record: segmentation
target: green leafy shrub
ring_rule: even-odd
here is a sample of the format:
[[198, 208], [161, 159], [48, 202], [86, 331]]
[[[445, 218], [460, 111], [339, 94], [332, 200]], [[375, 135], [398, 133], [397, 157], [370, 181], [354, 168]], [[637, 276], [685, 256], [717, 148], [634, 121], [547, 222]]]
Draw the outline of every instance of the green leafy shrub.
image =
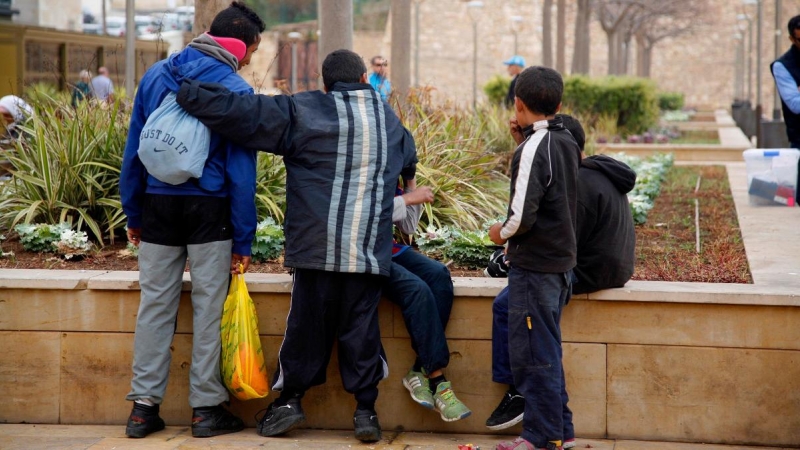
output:
[[256, 262], [263, 262], [278, 259], [283, 251], [285, 238], [282, 227], [275, 222], [272, 218], [266, 218], [258, 224], [252, 246], [251, 253], [252, 260]]
[[10, 228], [19, 223], [71, 223], [79, 230], [89, 230], [98, 242], [114, 241], [116, 233], [124, 228], [125, 220], [119, 196], [119, 174], [129, 121], [129, 113], [118, 108], [119, 103], [107, 108], [81, 107], [76, 110], [70, 107], [68, 100], [62, 102], [55, 99], [51, 102], [34, 103], [35, 113], [21, 128], [25, 138], [15, 141], [14, 148], [5, 152], [4, 156], [8, 159], [13, 178], [4, 185], [0, 205], [0, 225]]
[[674, 163], [674, 154], [656, 154], [646, 159], [620, 154], [609, 155], [627, 164], [637, 175], [635, 186], [632, 191], [628, 194], [628, 198], [635, 224], [642, 224], [646, 222], [648, 213], [653, 207], [656, 198], [659, 194], [664, 180], [668, 171]]
[[658, 103], [660, 110], [665, 111], [672, 111], [681, 110], [684, 105], [684, 95], [679, 92], [658, 92]]
[[285, 198], [286, 170], [281, 157], [275, 155], [259, 152], [258, 156], [257, 171], [256, 203], [257, 207], [258, 217], [272, 217], [278, 224], [283, 222], [285, 210]]
[[498, 105], [503, 105], [504, 102], [509, 90], [511, 81], [509, 78], [501, 75], [495, 75], [483, 86], [483, 90], [491, 104]]
[[498, 152], [501, 148], [505, 154], [511, 153], [515, 147], [508, 131], [507, 118], [509, 113], [497, 107], [484, 106], [477, 111], [443, 107], [433, 107], [418, 97], [409, 97], [409, 101], [399, 110], [400, 119], [411, 131], [415, 139], [419, 162], [417, 166], [417, 185], [431, 187], [435, 196], [435, 202], [424, 206], [419, 229], [449, 225], [466, 230], [478, 230], [483, 223], [504, 213], [508, 196], [509, 180], [498, 168], [506, 156]]
[[594, 79], [578, 75], [566, 77], [563, 99], [564, 106], [584, 120], [584, 128], [594, 128], [600, 117], [613, 120], [617, 129], [623, 136], [642, 133], [657, 123], [659, 111], [655, 85], [650, 79], [631, 77], [618, 77], [612, 76]]
[[431, 257], [446, 261], [452, 261], [458, 266], [473, 269], [483, 268], [494, 251], [494, 245], [488, 237], [488, 232], [484, 229], [476, 231], [463, 230], [450, 226], [439, 228], [429, 228], [424, 232], [419, 234], [416, 240], [419, 250]]
[[84, 255], [92, 249], [92, 244], [88, 241], [88, 237], [85, 232], [72, 230], [69, 224], [63, 222], [57, 225], [41, 224], [20, 224], [15, 227], [15, 231], [19, 234], [21, 243], [26, 251], [35, 252], [55, 252], [61, 255], [66, 259], [70, 259]]

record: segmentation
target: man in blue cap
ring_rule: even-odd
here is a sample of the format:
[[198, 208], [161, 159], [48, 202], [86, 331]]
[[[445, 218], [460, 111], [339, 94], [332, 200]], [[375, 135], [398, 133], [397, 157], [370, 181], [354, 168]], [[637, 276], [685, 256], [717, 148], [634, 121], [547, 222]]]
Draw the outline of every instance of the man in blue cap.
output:
[[507, 66], [508, 73], [512, 78], [507, 95], [505, 99], [505, 105], [509, 108], [514, 105], [515, 91], [515, 87], [517, 76], [525, 67], [525, 62], [524, 58], [518, 55], [514, 55], [503, 63]]

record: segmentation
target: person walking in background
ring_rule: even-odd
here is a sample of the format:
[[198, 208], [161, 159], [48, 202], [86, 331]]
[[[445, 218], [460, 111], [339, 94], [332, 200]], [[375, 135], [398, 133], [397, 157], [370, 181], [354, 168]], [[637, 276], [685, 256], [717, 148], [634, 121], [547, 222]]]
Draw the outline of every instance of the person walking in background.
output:
[[372, 72], [369, 76], [368, 80], [373, 89], [379, 93], [383, 101], [387, 101], [392, 89], [387, 74], [388, 61], [381, 56], [373, 56], [370, 61]]
[[517, 77], [525, 67], [525, 59], [518, 55], [515, 55], [503, 62], [507, 67], [508, 74], [512, 77], [508, 92], [505, 99], [505, 103], [506, 107], [510, 108], [514, 106], [515, 88]]
[[530, 67], [519, 74], [516, 84], [514, 106], [516, 125], [512, 123], [511, 134], [519, 145], [512, 158], [510, 199], [506, 221], [491, 226], [488, 237], [497, 245], [504, 245], [508, 240], [509, 282], [508, 346], [514, 384], [525, 400], [522, 435], [513, 441], [499, 444], [496, 450], [561, 450], [564, 437], [564, 417], [568, 409], [562, 362], [560, 321], [562, 310], [571, 297], [573, 270], [576, 263], [576, 238], [575, 229], [580, 151], [574, 138], [555, 115], [560, 108], [564, 85], [560, 74], [553, 69], [542, 67]]
[[[635, 236], [633, 218], [626, 194], [633, 188], [636, 178], [635, 172], [623, 163], [604, 155], [596, 155], [582, 159], [578, 177], [578, 205], [576, 230], [577, 264], [574, 270], [577, 280], [573, 287], [573, 294], [584, 294], [622, 286], [631, 278], [634, 270], [634, 258]], [[497, 407], [486, 422], [486, 426], [493, 431], [509, 428], [522, 420], [526, 401], [515, 387], [509, 359], [508, 336], [508, 286], [498, 294], [493, 303], [492, 356], [492, 378], [494, 382], [508, 385], [508, 390]], [[557, 113], [583, 153], [586, 134], [579, 122], [571, 116]], [[564, 449], [573, 448], [576, 444], [571, 412], [567, 407], [563, 420]], [[503, 270], [489, 271], [498, 276]]]
[[109, 76], [109, 72], [107, 68], [102, 66], [98, 68], [98, 75], [91, 79], [91, 90], [94, 97], [100, 101], [110, 103], [114, 102], [114, 86], [112, 81]]
[[349, 50], [336, 50], [327, 55], [321, 68], [325, 91], [308, 91], [289, 96], [240, 96], [217, 84], [185, 81], [177, 97], [178, 104], [213, 130], [244, 146], [281, 155], [286, 168], [285, 266], [295, 268], [290, 309], [272, 388], [281, 393], [258, 420], [257, 433], [266, 437], [284, 434], [306, 420], [300, 403], [308, 389], [324, 383], [334, 342], [338, 340], [339, 369], [344, 389], [355, 396], [356, 408], [353, 418], [355, 437], [365, 443], [381, 440], [381, 430], [375, 406], [380, 381], [389, 375], [381, 344], [377, 310], [382, 287], [391, 270], [393, 198], [401, 175], [405, 186], [414, 184], [417, 158], [413, 137], [390, 107], [367, 82], [367, 69], [361, 56]]
[[[176, 185], [160, 181], [148, 173], [138, 154], [140, 138], [147, 120], [169, 95], [177, 91], [183, 78], [191, 77], [221, 83], [240, 95], [250, 95], [254, 90], [235, 72], [248, 64], [258, 45], [266, 24], [242, 2], [233, 2], [215, 16], [208, 32], [196, 38], [183, 50], [153, 65], [142, 78], [134, 103], [120, 178], [120, 192], [123, 209], [127, 217], [128, 241], [139, 248], [139, 277], [141, 297], [135, 330], [131, 388], [125, 399], [134, 402], [125, 431], [128, 437], [141, 438], [166, 427], [158, 412], [167, 388], [172, 345], [183, 277], [188, 258], [192, 285], [193, 337], [189, 387], [189, 403], [192, 410], [192, 437], [208, 437], [243, 430], [244, 423], [221, 406], [230, 399], [220, 373], [221, 334], [220, 324], [231, 272], [239, 272], [239, 263], [247, 271], [257, 220], [255, 202], [256, 176], [256, 152], [235, 147], [216, 133], [211, 133], [208, 154], [201, 176]], [[156, 123], [144, 133], [162, 135]]]
[[76, 109], [79, 103], [90, 98], [92, 94], [92, 89], [90, 85], [91, 81], [91, 73], [87, 70], [81, 70], [78, 83], [76, 83], [71, 96], [71, 105]]
[[[457, 398], [450, 382], [445, 378], [443, 370], [449, 364], [450, 354], [444, 331], [449, 320], [454, 298], [453, 284], [450, 272], [445, 265], [428, 257], [405, 245], [394, 243], [391, 270], [383, 290], [383, 295], [400, 307], [417, 358], [412, 367], [403, 379], [403, 383], [414, 401], [426, 408], [436, 410], [444, 421], [450, 422], [469, 417], [471, 410]], [[404, 192], [400, 187], [394, 200], [393, 223], [405, 235], [415, 234], [424, 204], [433, 202], [434, 198], [431, 188], [426, 186], [418, 188], [407, 185]]]
[[19, 137], [19, 131], [17, 126], [23, 122], [33, 114], [33, 108], [20, 97], [13, 95], [6, 95], [0, 99], [0, 115], [5, 126], [5, 134], [3, 140], [13, 139]]

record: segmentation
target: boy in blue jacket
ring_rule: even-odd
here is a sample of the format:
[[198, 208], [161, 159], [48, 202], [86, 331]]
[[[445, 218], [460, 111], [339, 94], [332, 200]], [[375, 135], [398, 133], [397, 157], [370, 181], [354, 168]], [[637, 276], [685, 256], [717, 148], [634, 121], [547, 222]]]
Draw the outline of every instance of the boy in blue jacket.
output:
[[141, 438], [166, 426], [158, 413], [167, 386], [175, 322], [180, 299], [182, 280], [188, 256], [192, 282], [193, 336], [189, 402], [193, 409], [192, 432], [193, 437], [207, 437], [243, 430], [243, 422], [220, 406], [230, 398], [220, 376], [220, 322], [230, 276], [240, 263], [247, 270], [256, 225], [255, 192], [256, 156], [253, 151], [237, 148], [217, 134], [212, 132], [208, 156], [201, 176], [178, 185], [164, 183], [149, 175], [138, 156], [139, 137], [146, 120], [159, 106], [168, 93], [177, 92], [183, 79], [190, 78], [218, 82], [241, 94], [253, 94], [252, 88], [235, 72], [248, 64], [266, 24], [243, 3], [234, 2], [215, 17], [208, 33], [195, 38], [183, 51], [155, 64], [142, 78], [135, 98], [128, 138], [123, 158], [120, 183], [122, 206], [128, 220], [128, 241], [139, 247], [141, 300], [136, 324], [131, 390], [126, 399], [135, 402], [125, 430], [128, 437]]

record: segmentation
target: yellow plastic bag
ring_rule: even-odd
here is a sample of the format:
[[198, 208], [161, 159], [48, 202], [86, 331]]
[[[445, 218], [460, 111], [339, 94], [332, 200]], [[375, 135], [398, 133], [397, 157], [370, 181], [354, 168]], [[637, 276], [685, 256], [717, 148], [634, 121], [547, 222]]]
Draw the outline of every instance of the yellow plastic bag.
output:
[[266, 397], [269, 392], [268, 378], [263, 354], [258, 332], [258, 320], [254, 304], [248, 293], [243, 275], [237, 274], [232, 277], [229, 293], [224, 304], [221, 326], [222, 349], [221, 354], [221, 366], [223, 381], [226, 386], [235, 397], [241, 400], [246, 400]]

